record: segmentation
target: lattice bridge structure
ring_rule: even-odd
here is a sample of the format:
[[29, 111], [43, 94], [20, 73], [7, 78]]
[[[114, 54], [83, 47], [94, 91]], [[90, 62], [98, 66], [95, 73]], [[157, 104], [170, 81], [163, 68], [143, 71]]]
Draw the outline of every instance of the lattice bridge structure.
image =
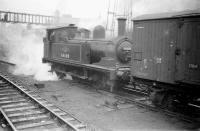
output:
[[51, 25], [55, 23], [56, 21], [56, 17], [52, 16], [43, 15], [35, 14], [21, 13], [6, 11], [0, 11], [0, 22], [11, 23], [19, 23], [30, 24], [45, 25]]

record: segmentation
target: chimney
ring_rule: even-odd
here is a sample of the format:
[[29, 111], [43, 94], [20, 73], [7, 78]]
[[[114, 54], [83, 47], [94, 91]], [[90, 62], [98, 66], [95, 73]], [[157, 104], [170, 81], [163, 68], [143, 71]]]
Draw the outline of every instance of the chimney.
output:
[[120, 36], [124, 36], [126, 31], [126, 18], [118, 18], [118, 38]]

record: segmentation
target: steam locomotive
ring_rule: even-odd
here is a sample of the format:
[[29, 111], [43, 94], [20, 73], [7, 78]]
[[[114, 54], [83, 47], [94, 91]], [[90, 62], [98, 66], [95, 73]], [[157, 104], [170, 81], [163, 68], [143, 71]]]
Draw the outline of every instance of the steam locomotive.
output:
[[44, 55], [43, 62], [51, 63], [52, 70], [56, 72], [60, 77], [64, 77], [65, 73], [71, 74], [74, 79], [79, 78], [89, 80], [100, 84], [101, 88], [111, 91], [117, 89], [120, 84], [125, 84], [134, 88], [147, 85], [151, 100], [154, 104], [165, 107], [169, 107], [173, 105], [174, 100], [184, 103], [200, 103], [200, 52], [200, 13], [199, 9], [194, 11], [187, 11], [170, 13], [146, 15], [137, 17], [133, 19], [133, 27], [132, 43], [130, 39], [124, 36], [125, 28], [125, 19], [119, 19], [118, 24], [119, 37], [113, 41], [101, 40], [85, 40], [75, 39], [77, 27], [73, 26], [47, 29], [47, 34], [44, 40]]
[[[131, 49], [132, 43], [128, 37], [121, 36], [116, 39], [112, 41], [104, 40], [100, 39], [93, 40], [85, 39], [76, 39], [77, 35], [77, 27], [73, 25], [70, 25], [66, 27], [51, 28], [47, 30], [46, 36], [44, 39], [44, 53], [43, 62], [47, 62], [51, 64], [51, 70], [56, 72], [57, 75], [61, 78], [65, 77], [66, 74], [70, 74], [73, 79], [83, 79], [95, 83], [98, 87], [106, 90], [113, 91], [116, 86], [119, 85], [119, 82], [122, 83], [128, 80], [128, 73], [130, 73]], [[123, 19], [119, 19], [119, 23], [124, 21]]]

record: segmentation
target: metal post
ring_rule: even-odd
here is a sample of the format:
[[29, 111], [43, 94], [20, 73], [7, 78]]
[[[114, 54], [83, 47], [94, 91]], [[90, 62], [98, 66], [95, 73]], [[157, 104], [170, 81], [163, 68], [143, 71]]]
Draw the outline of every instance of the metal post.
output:
[[2, 14], [1, 16], [2, 12], [0, 10], [0, 21], [2, 21]]
[[7, 20], [7, 22], [10, 22], [10, 12], [8, 12], [7, 15], [8, 15]]
[[40, 23], [40, 16], [38, 16], [38, 23]]
[[17, 22], [19, 22], [19, 13], [15, 14], [17, 15]]
[[32, 23], [34, 24], [33, 15], [31, 15], [32, 19]]
[[21, 23], [24, 23], [24, 14], [21, 14]]
[[15, 13], [13, 13], [13, 18], [14, 16], [13, 21], [14, 23], [16, 18], [15, 17]]
[[31, 18], [29, 13], [28, 16], [28, 23], [31, 23]]
[[36, 19], [38, 25], [39, 22], [39, 16], [37, 14]]
[[15, 12], [14, 14], [14, 22], [18, 21], [17, 20], [17, 16]]
[[42, 25], [43, 23], [44, 17], [42, 15], [41, 19], [42, 17]]
[[26, 19], [27, 15], [25, 13], [24, 15], [24, 22], [27, 23]]
[[41, 16], [39, 16], [39, 24], [43, 23], [41, 21]]
[[45, 17], [45, 24], [47, 24], [47, 17]]
[[37, 15], [35, 15], [35, 22], [37, 25]]
[[10, 17], [9, 22], [12, 22], [13, 18], [13, 14], [14, 13], [10, 12]]

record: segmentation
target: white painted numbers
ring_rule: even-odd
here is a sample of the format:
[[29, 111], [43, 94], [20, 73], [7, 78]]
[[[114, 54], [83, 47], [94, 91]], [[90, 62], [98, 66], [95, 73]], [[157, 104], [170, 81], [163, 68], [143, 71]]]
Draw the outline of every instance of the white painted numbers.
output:
[[69, 59], [70, 57], [69, 53], [61, 53], [61, 57]]
[[70, 57], [69, 52], [69, 48], [68, 47], [64, 47], [60, 50], [62, 50], [61, 55], [61, 57], [69, 59]]

